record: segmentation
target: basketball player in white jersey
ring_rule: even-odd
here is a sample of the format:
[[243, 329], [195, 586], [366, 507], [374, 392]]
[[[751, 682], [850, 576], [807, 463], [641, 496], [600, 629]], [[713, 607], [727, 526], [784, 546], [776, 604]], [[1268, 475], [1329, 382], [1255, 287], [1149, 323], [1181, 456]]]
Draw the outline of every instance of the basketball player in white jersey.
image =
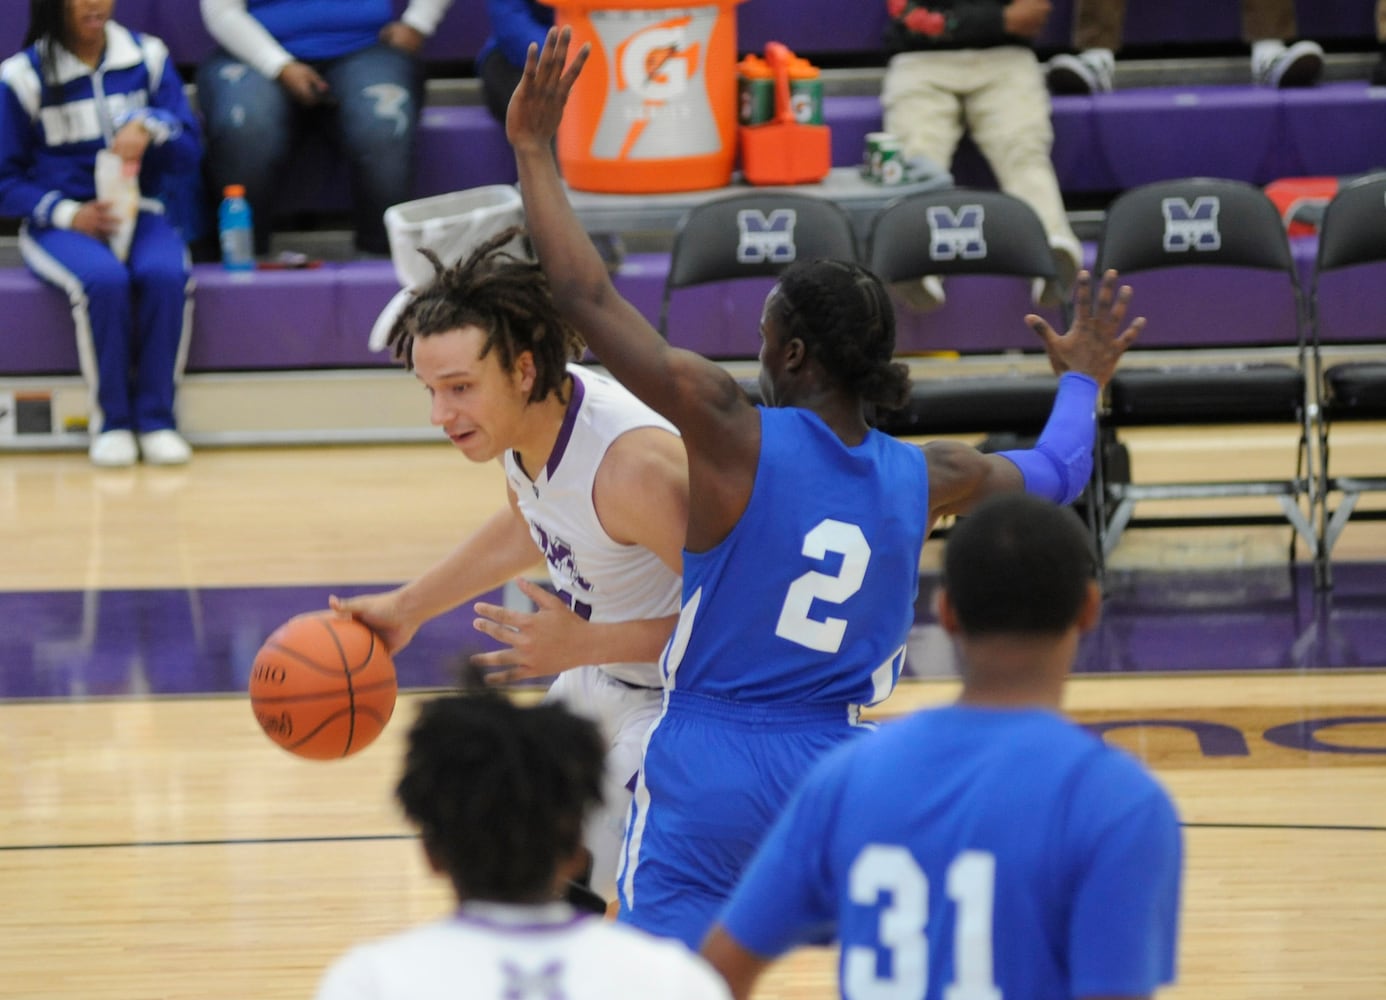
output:
[[432, 397], [432, 419], [472, 462], [502, 461], [510, 502], [429, 571], [391, 592], [332, 600], [332, 606], [377, 629], [393, 654], [405, 647], [422, 624], [519, 576], [544, 561], [558, 597], [521, 578], [519, 586], [539, 607], [533, 615], [479, 603], [477, 628], [507, 643], [507, 648], [475, 658], [480, 666], [505, 667], [504, 680], [558, 673], [548, 694], [598, 722], [608, 743], [605, 805], [589, 822], [587, 845], [592, 857], [591, 889], [611, 901], [627, 809], [646, 731], [660, 711], [662, 692], [657, 659], [678, 615], [682, 549], [687, 516], [687, 470], [682, 444], [673, 427], [612, 380], [575, 363], [585, 346], [572, 326], [555, 312], [540, 268], [503, 250], [516, 234], [510, 230], [480, 247], [466, 260], [446, 269], [434, 258], [438, 278], [403, 310], [388, 340], [396, 356], [412, 369]]
[[567, 1000], [731, 1000], [725, 984], [703, 961], [680, 944], [589, 915], [552, 900], [557, 887], [580, 864], [582, 816], [601, 801], [604, 739], [592, 722], [555, 703], [521, 708], [498, 694], [449, 695], [425, 703], [409, 733], [405, 767], [396, 793], [407, 817], [417, 827], [430, 865], [452, 882], [459, 908], [448, 917], [352, 948], [329, 967], [319, 986], [316, 1000], [510, 1000], [548, 998]]

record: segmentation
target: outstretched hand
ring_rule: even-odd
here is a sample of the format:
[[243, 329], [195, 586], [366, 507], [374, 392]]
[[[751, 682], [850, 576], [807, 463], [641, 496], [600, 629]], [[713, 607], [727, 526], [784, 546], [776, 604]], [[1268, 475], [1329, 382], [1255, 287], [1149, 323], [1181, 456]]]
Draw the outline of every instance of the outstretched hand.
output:
[[1031, 314], [1025, 320], [1042, 340], [1055, 374], [1072, 371], [1088, 375], [1104, 387], [1115, 371], [1121, 357], [1136, 339], [1147, 321], [1140, 316], [1123, 328], [1132, 291], [1128, 285], [1119, 285], [1116, 270], [1109, 270], [1101, 277], [1094, 309], [1091, 273], [1085, 270], [1078, 274], [1074, 296], [1075, 311], [1072, 325], [1066, 334], [1060, 336], [1043, 317]]
[[542, 49], [531, 42], [521, 80], [511, 97], [506, 118], [506, 134], [513, 147], [537, 146], [548, 147], [556, 134], [568, 96], [590, 53], [590, 44], [583, 44], [565, 70], [572, 31], [567, 25], [561, 29], [549, 28]]

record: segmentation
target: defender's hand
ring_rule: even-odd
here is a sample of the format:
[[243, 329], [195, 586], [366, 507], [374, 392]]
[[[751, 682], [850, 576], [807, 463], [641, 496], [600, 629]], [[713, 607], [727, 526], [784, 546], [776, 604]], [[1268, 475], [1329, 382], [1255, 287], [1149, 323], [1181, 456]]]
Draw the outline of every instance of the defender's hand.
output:
[[1132, 291], [1127, 285], [1118, 286], [1118, 276], [1116, 270], [1108, 270], [1102, 277], [1094, 309], [1091, 274], [1085, 270], [1079, 273], [1074, 291], [1075, 315], [1069, 331], [1061, 337], [1041, 316], [1031, 314], [1025, 320], [1042, 340], [1055, 374], [1073, 371], [1088, 375], [1104, 387], [1114, 372], [1121, 357], [1137, 338], [1146, 321], [1140, 316], [1123, 329]]
[[590, 45], [584, 43], [565, 70], [572, 29], [566, 26], [561, 29], [551, 28], [547, 33], [542, 50], [532, 43], [528, 51], [521, 81], [511, 97], [506, 120], [507, 136], [513, 147], [548, 147], [556, 134], [568, 96], [590, 53]]

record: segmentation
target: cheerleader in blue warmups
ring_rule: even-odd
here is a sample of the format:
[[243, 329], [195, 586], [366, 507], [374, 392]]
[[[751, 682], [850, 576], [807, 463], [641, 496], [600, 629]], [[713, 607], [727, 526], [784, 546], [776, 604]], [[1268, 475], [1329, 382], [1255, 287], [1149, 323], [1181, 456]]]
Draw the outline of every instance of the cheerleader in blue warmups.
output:
[[[191, 321], [191, 259], [185, 243], [164, 216], [162, 205], [149, 196], [163, 174], [197, 170], [201, 156], [200, 131], [163, 42], [129, 30], [111, 20], [115, 0], [32, 0], [25, 49], [0, 64], [0, 215], [22, 219], [19, 242], [22, 259], [40, 278], [67, 293], [75, 323], [80, 363], [91, 393], [91, 461], [100, 466], [130, 466], [141, 456], [150, 464], [182, 464], [190, 458], [190, 447], [175, 429], [174, 388], [184, 362]], [[137, 166], [142, 198], [127, 258], [123, 263], [109, 246], [120, 222], [109, 204], [96, 199], [95, 162], [102, 148]]]

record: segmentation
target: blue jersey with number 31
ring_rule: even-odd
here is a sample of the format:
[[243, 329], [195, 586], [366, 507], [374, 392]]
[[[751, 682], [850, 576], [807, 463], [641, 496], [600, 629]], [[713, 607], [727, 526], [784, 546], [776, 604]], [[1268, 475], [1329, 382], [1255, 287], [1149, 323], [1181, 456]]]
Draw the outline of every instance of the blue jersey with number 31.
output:
[[1174, 978], [1182, 861], [1179, 821], [1169, 796], [1139, 762], [1050, 711], [956, 706], [922, 712], [888, 724], [821, 759], [765, 838], [720, 919], [733, 938], [758, 955], [775, 956], [804, 941], [839, 937], [841, 994], [849, 1000], [1060, 1000], [1098, 996], [1146, 997]]
[[801, 408], [760, 408], [763, 440], [750, 503], [729, 536], [707, 553], [684, 553], [683, 608], [664, 662], [667, 687], [745, 702], [873, 704], [890, 693], [902, 667], [906, 637], [913, 622], [919, 558], [928, 525], [928, 481], [921, 449], [873, 430], [857, 447], [847, 447], [818, 416]]

